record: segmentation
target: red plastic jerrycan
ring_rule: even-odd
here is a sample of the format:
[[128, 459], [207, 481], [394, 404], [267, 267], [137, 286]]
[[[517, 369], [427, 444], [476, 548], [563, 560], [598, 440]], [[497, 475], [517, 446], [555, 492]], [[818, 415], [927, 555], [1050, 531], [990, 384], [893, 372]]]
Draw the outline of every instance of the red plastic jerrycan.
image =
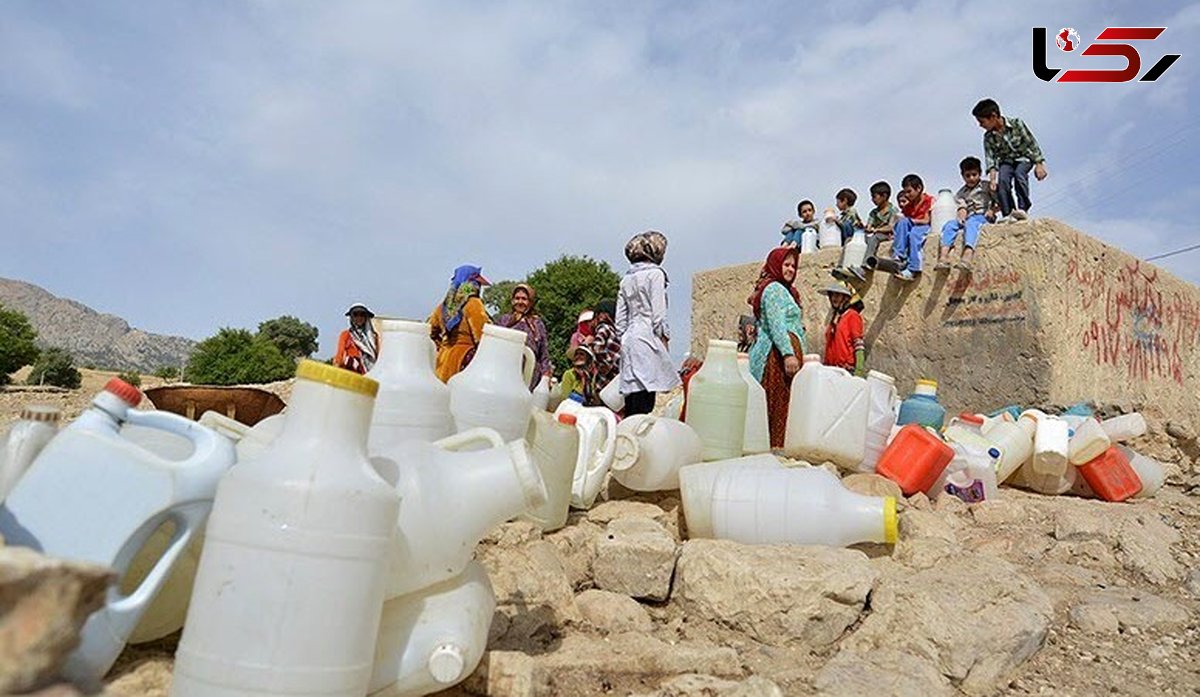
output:
[[954, 451], [935, 434], [916, 424], [909, 424], [902, 428], [881, 455], [877, 467], [877, 473], [897, 483], [906, 496], [927, 490], [935, 483], [954, 456]]
[[1125, 454], [1114, 446], [1095, 458], [1077, 468], [1079, 473], [1098, 496], [1107, 501], [1114, 502], [1123, 501], [1137, 494], [1142, 489], [1142, 483]]

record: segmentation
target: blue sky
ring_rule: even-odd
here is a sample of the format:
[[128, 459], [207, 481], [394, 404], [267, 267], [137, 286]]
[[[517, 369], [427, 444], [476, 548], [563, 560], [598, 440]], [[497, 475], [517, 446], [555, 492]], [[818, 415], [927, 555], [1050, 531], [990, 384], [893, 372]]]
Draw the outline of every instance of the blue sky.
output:
[[[389, 315], [423, 317], [440, 299], [455, 265], [478, 262], [493, 279], [518, 277], [562, 253], [585, 253], [624, 269], [623, 243], [634, 232], [653, 227], [668, 234], [673, 324], [686, 334], [692, 272], [762, 258], [801, 196], [827, 206], [842, 185], [864, 193], [871, 182], [919, 171], [931, 188], [958, 185], [957, 161], [981, 150], [981, 133], [968, 112], [977, 99], [989, 95], [1032, 126], [1046, 152], [1051, 177], [1034, 188], [1034, 214], [1055, 217], [1141, 256], [1200, 242], [1196, 73], [1200, 60], [1200, 3], [1010, 2], [907, 3], [683, 2], [205, 2], [72, 2], [7, 0], [0, 5], [0, 214], [4, 238], [0, 275], [27, 280], [153, 331], [203, 338], [220, 326], [245, 326], [288, 312], [319, 325], [326, 353], [343, 324], [346, 304], [360, 299]], [[1106, 26], [1168, 26], [1156, 43], [1141, 46], [1145, 69], [1165, 51], [1184, 55], [1157, 83], [1045, 84], [1030, 72], [1030, 27], [1075, 27], [1086, 43]], [[1200, 251], [1162, 261], [1171, 272], [1200, 283]], [[1053, 65], [1070, 68], [1088, 60], [1049, 49]], [[1095, 59], [1091, 67], [1119, 67], [1120, 60]]]

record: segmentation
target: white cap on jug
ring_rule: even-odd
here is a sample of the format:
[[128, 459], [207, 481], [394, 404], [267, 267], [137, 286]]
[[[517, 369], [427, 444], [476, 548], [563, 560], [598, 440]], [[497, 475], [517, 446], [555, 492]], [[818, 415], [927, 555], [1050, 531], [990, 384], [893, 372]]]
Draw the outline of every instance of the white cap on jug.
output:
[[430, 673], [437, 682], [444, 684], [449, 684], [458, 680], [465, 667], [465, 661], [460, 648], [453, 644], [441, 644], [430, 654], [427, 665]]

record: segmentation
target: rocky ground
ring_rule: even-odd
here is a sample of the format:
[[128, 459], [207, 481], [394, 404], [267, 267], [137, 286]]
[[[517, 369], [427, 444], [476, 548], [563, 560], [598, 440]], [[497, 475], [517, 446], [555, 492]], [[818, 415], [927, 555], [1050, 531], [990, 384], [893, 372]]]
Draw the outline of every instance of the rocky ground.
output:
[[[1001, 500], [969, 507], [953, 499], [901, 498], [900, 543], [844, 549], [804, 547], [755, 547], [688, 538], [677, 493], [635, 494], [612, 483], [592, 511], [574, 513], [567, 528], [545, 535], [525, 522], [501, 525], [476, 550], [495, 586], [498, 605], [484, 662], [469, 680], [446, 695], [791, 695], [795, 694], [1010, 695], [1051, 694], [1183, 695], [1200, 693], [1200, 487], [1200, 446], [1187, 426], [1166, 422], [1150, 412], [1151, 433], [1132, 446], [1175, 467], [1157, 499], [1122, 504], [1033, 494], [1003, 487]], [[166, 695], [176, 636], [127, 650], [109, 677], [108, 690], [117, 695]], [[871, 494], [890, 490], [890, 482], [861, 474], [846, 480], [848, 486]], [[13, 395], [0, 395], [0, 423], [12, 417]]]

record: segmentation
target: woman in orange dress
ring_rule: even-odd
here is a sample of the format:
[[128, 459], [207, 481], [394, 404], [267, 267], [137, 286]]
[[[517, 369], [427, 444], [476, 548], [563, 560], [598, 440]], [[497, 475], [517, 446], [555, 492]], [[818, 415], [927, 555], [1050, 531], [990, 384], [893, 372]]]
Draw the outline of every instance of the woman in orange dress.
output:
[[465, 265], [456, 269], [449, 288], [443, 300], [430, 314], [431, 335], [437, 346], [437, 353], [435, 373], [444, 383], [467, 366], [472, 358], [482, 336], [483, 327], [491, 321], [480, 297], [481, 286], [491, 284], [481, 273], [481, 267]]
[[379, 338], [371, 322], [375, 314], [362, 303], [355, 303], [345, 312], [350, 322], [350, 326], [340, 334], [334, 359], [335, 366], [361, 374], [364, 374], [372, 368], [378, 356], [379, 350]]

